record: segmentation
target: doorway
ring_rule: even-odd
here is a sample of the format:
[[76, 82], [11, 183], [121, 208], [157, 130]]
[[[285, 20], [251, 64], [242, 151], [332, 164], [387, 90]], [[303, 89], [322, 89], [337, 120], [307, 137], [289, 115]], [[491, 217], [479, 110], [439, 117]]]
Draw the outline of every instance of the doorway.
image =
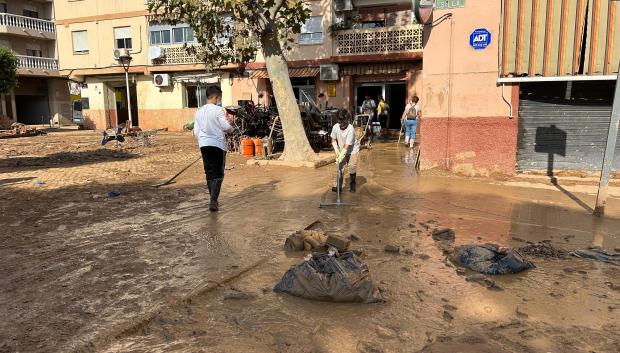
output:
[[387, 129], [401, 129], [401, 117], [406, 105], [407, 95], [407, 90], [405, 82], [400, 82], [396, 83], [390, 83], [386, 85], [386, 95], [385, 99], [390, 108], [387, 124]]
[[383, 96], [385, 87], [383, 84], [361, 84], [356, 87], [356, 113], [359, 114], [361, 113], [361, 107], [364, 101], [366, 96], [368, 96], [375, 101], [375, 104], [378, 104], [378, 96]]
[[18, 122], [29, 125], [49, 124], [50, 120], [49, 111], [48, 97], [43, 95], [15, 95], [16, 110]]
[[[122, 86], [118, 87], [114, 87], [115, 104], [116, 108], [117, 118], [117, 126], [125, 123], [129, 118], [129, 114], [127, 100], [127, 93], [126, 86]], [[131, 107], [132, 122], [132, 126], [135, 127], [139, 126], [138, 112], [137, 99], [136, 87], [130, 85]]]

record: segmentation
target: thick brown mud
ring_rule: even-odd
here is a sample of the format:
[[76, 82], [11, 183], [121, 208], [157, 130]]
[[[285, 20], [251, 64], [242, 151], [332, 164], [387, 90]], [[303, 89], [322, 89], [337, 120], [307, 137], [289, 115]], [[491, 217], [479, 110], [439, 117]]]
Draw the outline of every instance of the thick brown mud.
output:
[[[521, 274], [487, 277], [487, 282], [465, 280], [470, 273], [456, 268], [441, 250], [457, 245], [489, 242], [513, 248], [544, 241], [557, 249], [572, 250], [594, 245], [613, 250], [620, 246], [620, 201], [609, 200], [607, 218], [594, 218], [571, 199], [557, 191], [511, 187], [455, 177], [439, 177], [415, 172], [412, 152], [381, 143], [370, 151], [362, 151], [357, 194], [343, 193], [352, 206], [318, 209], [320, 202], [336, 198], [329, 188], [335, 175], [332, 165], [318, 170], [237, 166], [227, 173], [220, 214], [208, 214], [198, 168], [179, 180], [179, 184], [164, 190], [138, 192], [139, 187], [126, 189], [132, 201], [106, 200], [105, 205], [82, 215], [85, 222], [61, 224], [52, 215], [67, 221], [77, 210], [60, 205], [47, 218], [40, 235], [33, 226], [12, 218], [4, 224], [20, 239], [2, 238], [6, 256], [0, 264], [7, 275], [3, 281], [1, 314], [7, 318], [0, 326], [0, 352], [498, 352], [619, 352], [620, 268], [610, 264], [576, 258], [530, 257], [537, 267]], [[305, 253], [285, 254], [282, 248], [286, 236], [319, 218], [331, 234], [359, 236], [352, 247], [363, 250], [375, 284], [385, 289], [387, 302], [374, 304], [337, 304], [311, 301], [271, 292], [273, 287], [289, 267], [303, 260]], [[449, 227], [455, 231], [455, 241], [440, 245], [429, 235], [436, 227]], [[400, 254], [384, 252], [386, 243], [401, 246]], [[583, 202], [593, 204], [592, 196], [577, 194]], [[104, 218], [102, 212], [114, 213]]]

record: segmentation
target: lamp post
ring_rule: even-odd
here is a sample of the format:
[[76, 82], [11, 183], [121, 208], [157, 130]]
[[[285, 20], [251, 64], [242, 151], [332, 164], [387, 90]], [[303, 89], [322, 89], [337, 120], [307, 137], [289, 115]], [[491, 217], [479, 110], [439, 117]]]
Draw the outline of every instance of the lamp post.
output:
[[132, 58], [128, 51], [119, 56], [118, 61], [122, 66], [125, 72], [126, 88], [127, 97], [128, 111], [128, 124], [127, 129], [129, 130], [132, 126], [132, 112], [130, 92], [128, 74], [129, 67], [131, 62]]

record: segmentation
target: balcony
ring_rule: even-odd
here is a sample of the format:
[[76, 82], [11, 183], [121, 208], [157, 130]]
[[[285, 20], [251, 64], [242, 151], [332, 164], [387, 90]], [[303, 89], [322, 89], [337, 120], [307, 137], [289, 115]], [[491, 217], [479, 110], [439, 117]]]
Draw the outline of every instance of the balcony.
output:
[[16, 55], [19, 62], [18, 67], [18, 74], [21, 75], [44, 76], [58, 76], [58, 60], [51, 58], [38, 57], [21, 55]]
[[338, 31], [336, 34], [336, 54], [341, 56], [390, 54], [395, 53], [420, 52], [423, 50], [422, 41], [422, 26], [411, 24], [413, 25], [387, 27], [368, 29], [357, 29]]
[[192, 65], [201, 64], [205, 63], [199, 58], [201, 53], [204, 49], [198, 44], [193, 44], [196, 50], [196, 54], [190, 53], [181, 45], [164, 45], [160, 46], [162, 50], [162, 57], [158, 59], [153, 59], [153, 64], [158, 65], [175, 65], [194, 64]]
[[15, 35], [39, 38], [44, 39], [55, 39], [55, 24], [51, 21], [6, 13], [0, 13], [0, 33], [12, 34]]

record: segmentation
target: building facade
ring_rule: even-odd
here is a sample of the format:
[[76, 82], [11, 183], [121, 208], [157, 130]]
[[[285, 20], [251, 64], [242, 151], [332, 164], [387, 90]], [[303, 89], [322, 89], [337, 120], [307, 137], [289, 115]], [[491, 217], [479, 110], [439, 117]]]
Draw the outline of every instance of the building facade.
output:
[[18, 86], [12, 93], [0, 96], [0, 116], [4, 117], [5, 122], [18, 122], [26, 124], [49, 124], [51, 120], [61, 124], [71, 123], [72, 117], [71, 101], [66, 79], [60, 75], [58, 67], [56, 35], [56, 28], [54, 22], [54, 9], [52, 1], [0, 0], [0, 46], [13, 50], [19, 60], [18, 71]]
[[[423, 118], [420, 124], [421, 164], [423, 168], [444, 168], [469, 175], [512, 174], [518, 171], [553, 169], [597, 170], [605, 133], [620, 53], [619, 7], [615, 1], [591, 0], [500, 0], [436, 0], [433, 24], [423, 25], [415, 24], [411, 0], [307, 0], [311, 15], [287, 56], [290, 77], [298, 103], [313, 102], [321, 108], [335, 107], [358, 111], [365, 96], [383, 96], [392, 109], [388, 127], [397, 131], [406, 101], [414, 95], [420, 96]], [[268, 105], [270, 82], [262, 56], [241, 68], [233, 65], [210, 71], [194, 56], [184, 49], [184, 45], [196, 45], [191, 28], [182, 24], [172, 26], [152, 21], [142, 0], [56, 0], [56, 26], [61, 74], [80, 84], [86, 126], [97, 129], [114, 127], [128, 119], [128, 101], [132, 107], [133, 124], [145, 129], [160, 128], [178, 130], [193, 117], [196, 108], [203, 104], [205, 88], [214, 83], [223, 90], [222, 105], [231, 105], [245, 99]], [[133, 59], [129, 71], [130, 95], [128, 100], [123, 68], [119, 66], [114, 55], [119, 50], [128, 50]]]

